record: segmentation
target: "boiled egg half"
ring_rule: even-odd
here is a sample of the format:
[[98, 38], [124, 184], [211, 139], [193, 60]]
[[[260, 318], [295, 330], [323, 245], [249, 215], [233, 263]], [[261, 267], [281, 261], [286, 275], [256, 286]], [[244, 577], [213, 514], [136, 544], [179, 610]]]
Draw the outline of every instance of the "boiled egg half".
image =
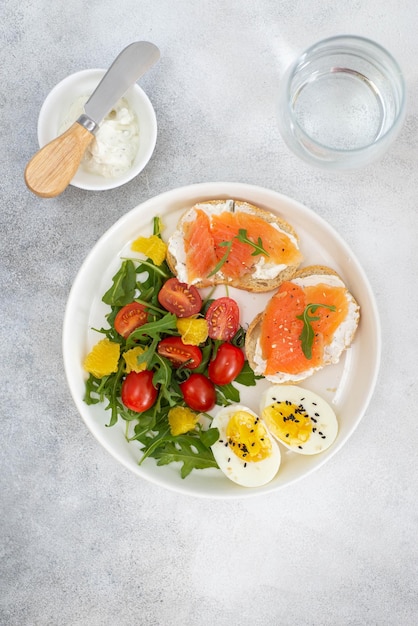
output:
[[247, 487], [255, 487], [263, 485], [271, 481], [278, 471], [281, 459], [280, 449], [277, 443], [271, 435], [260, 417], [248, 408], [241, 405], [231, 405], [220, 410], [212, 421], [212, 427], [219, 429], [219, 439], [211, 447], [219, 467], [226, 476], [235, 483]]
[[334, 410], [324, 399], [311, 391], [295, 385], [276, 385], [271, 387], [263, 393], [260, 410], [261, 417], [274, 437], [287, 448], [299, 454], [306, 455], [312, 455], [320, 453], [329, 448], [335, 441], [338, 431], [338, 422]]

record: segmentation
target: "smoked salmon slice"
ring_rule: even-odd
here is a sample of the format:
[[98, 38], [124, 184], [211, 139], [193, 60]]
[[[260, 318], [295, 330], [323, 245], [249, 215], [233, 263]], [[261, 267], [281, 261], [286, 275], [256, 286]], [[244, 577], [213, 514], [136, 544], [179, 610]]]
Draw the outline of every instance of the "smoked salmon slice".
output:
[[[264, 313], [260, 337], [260, 344], [263, 358], [266, 363], [264, 374], [267, 376], [282, 372], [287, 374], [296, 375], [314, 368], [320, 367], [323, 363], [325, 347], [331, 343], [336, 330], [348, 314], [347, 288], [322, 283], [303, 287], [290, 281], [285, 281], [280, 287], [277, 292], [268, 303]], [[319, 320], [310, 322], [314, 333], [311, 358], [307, 358], [304, 353], [301, 340], [301, 336], [304, 324], [303, 320], [297, 317], [302, 315], [309, 304], [322, 304], [335, 307], [335, 311], [320, 307], [315, 311], [315, 315]]]
[[210, 226], [210, 220], [208, 216], [204, 211], [200, 209], [196, 211], [196, 220], [184, 223], [184, 243], [186, 255], [186, 267], [188, 278], [188, 282], [191, 283], [197, 278], [208, 275], [215, 266], [217, 262], [217, 257], [215, 251], [215, 246], [213, 237]]

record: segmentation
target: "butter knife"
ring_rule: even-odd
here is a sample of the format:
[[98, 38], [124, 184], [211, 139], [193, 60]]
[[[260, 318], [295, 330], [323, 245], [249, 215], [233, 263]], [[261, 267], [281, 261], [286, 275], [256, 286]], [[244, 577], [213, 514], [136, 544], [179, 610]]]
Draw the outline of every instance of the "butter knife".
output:
[[87, 147], [93, 139], [95, 132], [106, 115], [131, 86], [157, 62], [160, 57], [159, 49], [153, 43], [141, 41], [130, 44], [120, 53], [102, 79], [97, 87], [84, 106], [84, 112], [69, 129], [39, 150], [31, 159], [26, 166], [24, 176], [27, 187], [38, 196], [47, 198], [56, 196], [63, 192], [70, 183], [76, 172]]

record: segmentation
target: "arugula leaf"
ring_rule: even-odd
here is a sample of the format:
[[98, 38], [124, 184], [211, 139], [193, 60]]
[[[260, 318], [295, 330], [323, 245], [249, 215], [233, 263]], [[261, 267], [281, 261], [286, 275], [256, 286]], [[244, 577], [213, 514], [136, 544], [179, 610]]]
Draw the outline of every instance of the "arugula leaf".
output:
[[108, 401], [105, 410], [111, 410], [111, 417], [109, 422], [106, 426], [112, 426], [117, 423], [119, 413], [123, 410], [123, 406], [120, 400], [120, 395], [124, 365], [123, 359], [121, 359], [116, 373], [111, 374], [100, 379], [95, 378], [91, 373], [85, 385], [84, 401], [88, 405], [96, 404], [100, 402]]
[[223, 246], [227, 248], [226, 252], [225, 253], [220, 260], [215, 266], [213, 270], [208, 274], [208, 278], [216, 274], [221, 268], [227, 260], [232, 247], [232, 240], [230, 241], [225, 241], [218, 244], [221, 246]]
[[241, 242], [249, 245], [253, 247], [254, 251], [251, 256], [257, 256], [261, 254], [266, 256], [270, 256], [268, 252], [264, 249], [262, 245], [262, 240], [259, 236], [256, 244], [248, 238], [246, 229], [239, 229], [238, 234], [235, 238]]
[[137, 344], [137, 340], [144, 340], [145, 336], [155, 339], [155, 338], [159, 339], [159, 335], [162, 333], [174, 334], [178, 332], [177, 330], [176, 323], [177, 319], [175, 315], [171, 313], [168, 313], [161, 318], [152, 322], [149, 322], [141, 326], [130, 334], [126, 343], [127, 347], [131, 347]]
[[240, 400], [240, 394], [238, 390], [230, 383], [225, 385], [219, 386], [215, 385], [216, 395], [216, 403], [222, 406], [227, 406], [233, 403], [238, 403]]
[[299, 337], [302, 344], [302, 351], [307, 359], [312, 359], [312, 348], [314, 337], [314, 331], [311, 322], [320, 320], [320, 316], [311, 316], [309, 312], [315, 313], [320, 307], [335, 311], [336, 307], [332, 305], [309, 303], [305, 308], [303, 314], [295, 316], [304, 322], [302, 331]]
[[137, 273], [145, 271], [143, 267], [141, 266], [146, 266], [144, 267], [153, 270], [151, 271], [157, 273], [161, 275], [163, 278], [167, 279], [171, 277], [171, 273], [170, 272], [165, 270], [163, 266], [157, 266], [150, 260], [141, 260], [137, 269]]
[[101, 397], [100, 388], [99, 390], [100, 385], [100, 381], [90, 374], [85, 384], [85, 392], [83, 400], [87, 405], [93, 405], [103, 401], [103, 397]]
[[216, 428], [210, 428], [207, 430], [201, 430], [200, 433], [200, 438], [203, 444], [207, 447], [211, 447], [219, 438], [219, 430]]
[[247, 360], [246, 360], [242, 369], [239, 375], [235, 378], [234, 382], [241, 384], [245, 386], [256, 386], [256, 381], [262, 378], [262, 376], [256, 376], [254, 372], [250, 366]]
[[249, 245], [255, 249], [250, 256], [257, 256], [261, 254], [269, 257], [269, 253], [264, 249], [262, 245], [262, 240], [259, 236], [256, 244], [248, 238], [246, 229], [239, 229], [238, 234], [231, 239], [232, 240], [220, 242], [218, 245], [227, 248], [225, 254], [221, 258], [212, 271], [208, 274], [208, 278], [216, 274], [222, 267], [227, 260], [232, 248], [233, 244], [233, 240], [236, 239], [241, 242]]
[[153, 218], [153, 234], [158, 236], [161, 237], [161, 233], [163, 229], [163, 225], [161, 220], [160, 217], [157, 216]]
[[159, 405], [165, 400], [170, 407], [177, 405], [183, 397], [179, 388], [175, 389], [173, 383], [173, 368], [169, 360], [155, 353], [150, 369], [154, 370], [153, 383], [156, 387], [159, 385], [159, 395], [157, 401]]
[[172, 374], [172, 366], [169, 361], [169, 360], [155, 353], [154, 358], [154, 363], [153, 363], [155, 371], [153, 379], [153, 383], [155, 386], [159, 384], [166, 386], [170, 385]]
[[141, 414], [136, 414], [137, 419], [137, 423], [134, 428], [134, 434], [128, 441], [135, 440], [139, 441], [143, 446], [143, 454], [155, 440], [156, 436], [165, 437], [167, 434], [167, 415], [170, 407], [168, 406], [161, 407], [156, 404], [152, 407]]
[[157, 447], [150, 455], [157, 460], [157, 466], [165, 465], [174, 462], [178, 462], [182, 463], [181, 472], [181, 476], [183, 479], [189, 475], [193, 469], [217, 468], [218, 466], [215, 460], [211, 449], [206, 446], [199, 437], [191, 435], [180, 435], [175, 437], [167, 437], [162, 447]]
[[118, 271], [113, 278], [113, 283], [109, 290], [104, 295], [102, 299], [103, 302], [112, 306], [123, 306], [132, 302], [135, 296], [136, 288], [136, 272], [134, 264], [131, 260], [125, 260]]
[[233, 338], [232, 337], [231, 343], [237, 347], [242, 348], [244, 347], [245, 343], [245, 339], [246, 333], [243, 327], [241, 326], [240, 325], [236, 333]]

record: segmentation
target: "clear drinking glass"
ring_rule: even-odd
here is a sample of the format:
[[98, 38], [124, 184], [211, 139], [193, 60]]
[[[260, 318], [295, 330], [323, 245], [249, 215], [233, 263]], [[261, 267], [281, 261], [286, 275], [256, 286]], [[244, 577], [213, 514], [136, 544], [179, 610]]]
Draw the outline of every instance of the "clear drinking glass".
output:
[[397, 136], [405, 117], [405, 84], [399, 65], [391, 55], [376, 42], [357, 36], [336, 36], [317, 43], [305, 51], [286, 72], [279, 88], [278, 120], [281, 133], [288, 146], [300, 157], [313, 164], [332, 169], [346, 169], [364, 166], [380, 157]]

